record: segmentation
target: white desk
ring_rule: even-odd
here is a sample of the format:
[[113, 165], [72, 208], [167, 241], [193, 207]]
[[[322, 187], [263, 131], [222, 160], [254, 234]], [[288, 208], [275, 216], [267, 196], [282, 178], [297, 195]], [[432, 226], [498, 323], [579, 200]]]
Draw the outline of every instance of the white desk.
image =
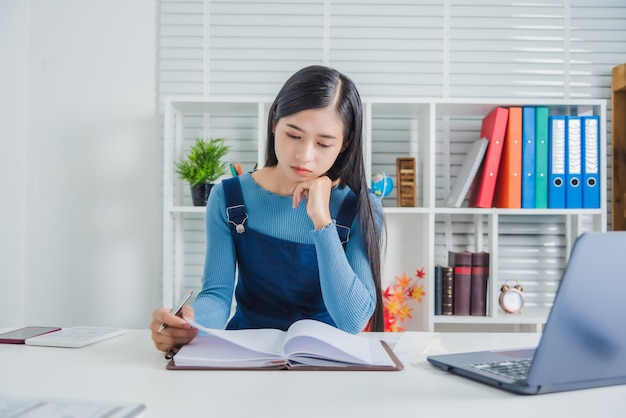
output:
[[[394, 372], [198, 371], [167, 371], [163, 354], [155, 350], [147, 330], [129, 330], [126, 335], [78, 349], [72, 349], [0, 344], [0, 394], [8, 396], [36, 396], [104, 400], [137, 401], [147, 405], [146, 416], [170, 418], [207, 416], [216, 417], [396, 417], [401, 418], [448, 417], [584, 417], [601, 418], [626, 416], [626, 385], [536, 396], [515, 395], [438, 370], [431, 366], [420, 353], [399, 354], [405, 365], [404, 371]], [[535, 346], [539, 338], [538, 334], [451, 334], [441, 333], [442, 345], [452, 351]]]

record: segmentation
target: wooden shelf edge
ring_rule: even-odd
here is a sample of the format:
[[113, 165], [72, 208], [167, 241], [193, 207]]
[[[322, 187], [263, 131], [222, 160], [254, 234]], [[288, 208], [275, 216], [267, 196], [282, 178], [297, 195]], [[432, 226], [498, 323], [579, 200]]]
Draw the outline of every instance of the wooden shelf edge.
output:
[[622, 65], [615, 66], [612, 70], [612, 87], [613, 91], [621, 91], [626, 90], [626, 64], [620, 64]]
[[612, 73], [612, 133], [613, 137], [612, 142], [613, 173], [612, 178], [612, 215], [611, 226], [613, 230], [626, 230], [626, 118], [624, 114], [626, 107], [626, 64], [622, 64], [613, 68]]

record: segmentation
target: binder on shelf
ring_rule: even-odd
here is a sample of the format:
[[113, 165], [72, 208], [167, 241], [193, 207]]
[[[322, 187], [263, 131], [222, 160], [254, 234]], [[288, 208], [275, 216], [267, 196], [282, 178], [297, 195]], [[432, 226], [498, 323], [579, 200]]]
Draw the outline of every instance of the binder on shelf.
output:
[[535, 151], [535, 208], [548, 208], [548, 166], [549, 156], [548, 152], [549, 130], [549, 108], [541, 106], [536, 108]]
[[581, 117], [577, 116], [568, 116], [567, 120], [566, 161], [566, 175], [565, 173], [566, 185], [565, 195], [566, 203], [566, 208], [582, 208], [582, 150]]
[[599, 116], [595, 115], [593, 116], [586, 116], [582, 117], [582, 121], [583, 127], [582, 131], [583, 139], [583, 172], [582, 176], [583, 190], [583, 208], [600, 208], [600, 179], [599, 174], [600, 152], [600, 146], [599, 139], [600, 135], [599, 126], [600, 125]]
[[535, 208], [535, 154], [536, 144], [535, 146], [536, 136], [535, 132], [536, 126], [536, 112], [534, 107], [524, 107], [522, 110], [522, 176], [521, 195], [522, 193], [521, 204], [521, 208]]
[[522, 142], [522, 109], [519, 107], [509, 107], [508, 121], [497, 181], [494, 206], [500, 208], [521, 208]]
[[472, 181], [475, 177], [478, 170], [483, 160], [488, 144], [488, 140], [484, 137], [473, 142], [456, 177], [449, 194], [446, 199], [445, 206], [450, 207], [461, 207], [469, 189]]
[[549, 116], [549, 155], [548, 178], [548, 208], [565, 208], [565, 146], [567, 131], [566, 120], [567, 116]]
[[484, 159], [471, 186], [469, 202], [470, 207], [488, 208], [492, 207], [496, 184], [505, 136], [508, 117], [508, 109], [503, 107], [496, 107], [487, 115], [483, 118], [480, 137], [487, 138], [489, 142]]

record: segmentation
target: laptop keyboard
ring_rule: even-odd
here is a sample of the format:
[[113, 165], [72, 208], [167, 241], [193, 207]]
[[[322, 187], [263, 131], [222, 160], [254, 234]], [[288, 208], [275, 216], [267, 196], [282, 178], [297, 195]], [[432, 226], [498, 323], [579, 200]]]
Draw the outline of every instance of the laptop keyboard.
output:
[[526, 359], [498, 361], [500, 362], [472, 364], [473, 367], [515, 380], [522, 380], [526, 379], [532, 361], [531, 357]]

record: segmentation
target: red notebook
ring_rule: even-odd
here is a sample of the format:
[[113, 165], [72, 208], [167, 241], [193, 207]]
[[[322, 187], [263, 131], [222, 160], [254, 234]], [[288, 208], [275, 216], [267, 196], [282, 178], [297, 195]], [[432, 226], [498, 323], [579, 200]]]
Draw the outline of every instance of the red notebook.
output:
[[508, 116], [509, 112], [507, 108], [497, 107], [483, 118], [480, 137], [488, 139], [489, 143], [483, 162], [473, 182], [470, 193], [469, 203], [469, 207], [489, 208], [493, 207], [493, 200], [507, 126]]

